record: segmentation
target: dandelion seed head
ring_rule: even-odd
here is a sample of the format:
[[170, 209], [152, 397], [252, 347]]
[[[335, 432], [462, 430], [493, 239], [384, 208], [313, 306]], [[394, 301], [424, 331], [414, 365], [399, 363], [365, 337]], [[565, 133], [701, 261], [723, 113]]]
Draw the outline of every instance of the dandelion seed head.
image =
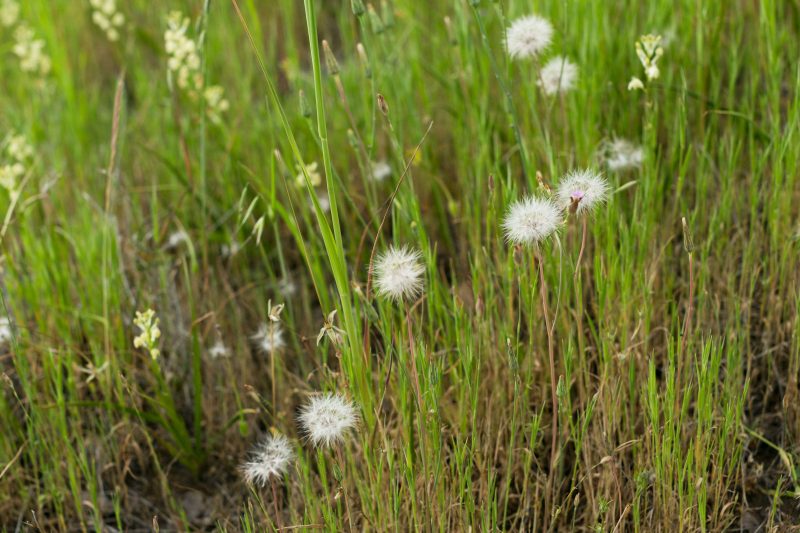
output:
[[213, 359], [226, 358], [230, 356], [230, 352], [229, 348], [225, 345], [221, 339], [219, 339], [209, 348], [208, 355]]
[[569, 91], [574, 88], [578, 77], [578, 67], [567, 59], [561, 56], [557, 56], [549, 61], [541, 70], [539, 76], [538, 84], [546, 95], [551, 95]]
[[505, 232], [507, 241], [514, 244], [531, 245], [536, 244], [546, 239], [557, 230], [562, 221], [562, 214], [560, 209], [550, 200], [531, 196], [517, 201], [509, 207], [502, 225]]
[[644, 152], [642, 148], [624, 139], [616, 139], [608, 144], [605, 159], [609, 169], [613, 171], [620, 171], [640, 167], [644, 160]]
[[6, 317], [0, 317], [0, 346], [2, 346], [9, 342], [12, 338], [11, 321]]
[[421, 261], [422, 255], [420, 251], [405, 247], [399, 248], [391, 246], [387, 250], [380, 254], [375, 263], [374, 268], [376, 289], [379, 295], [383, 296], [396, 301], [413, 298], [421, 294], [423, 290], [423, 276], [425, 269]]
[[542, 52], [550, 45], [553, 34], [553, 28], [549, 21], [537, 15], [524, 16], [513, 21], [506, 31], [506, 43], [509, 56], [513, 59], [521, 59], [534, 57]]
[[299, 421], [306, 436], [315, 447], [328, 447], [343, 441], [346, 434], [358, 424], [358, 414], [353, 403], [340, 394], [326, 393], [313, 397], [302, 409], [299, 416]]
[[283, 331], [279, 322], [268, 321], [261, 325], [257, 333], [252, 336], [252, 338], [263, 352], [269, 354], [285, 346], [283, 338]]
[[559, 205], [562, 209], [569, 209], [578, 215], [589, 213], [606, 201], [609, 190], [608, 182], [599, 173], [586, 169], [573, 171], [562, 178], [558, 185], [556, 192], [556, 198]]
[[280, 477], [285, 474], [294, 458], [294, 452], [290, 442], [284, 435], [276, 434], [267, 437], [257, 444], [252, 451], [249, 460], [242, 465], [241, 469], [247, 483], [264, 487], [274, 477]]
[[376, 182], [382, 182], [386, 180], [391, 175], [392, 171], [391, 167], [388, 163], [383, 161], [373, 163], [372, 168], [372, 179]]

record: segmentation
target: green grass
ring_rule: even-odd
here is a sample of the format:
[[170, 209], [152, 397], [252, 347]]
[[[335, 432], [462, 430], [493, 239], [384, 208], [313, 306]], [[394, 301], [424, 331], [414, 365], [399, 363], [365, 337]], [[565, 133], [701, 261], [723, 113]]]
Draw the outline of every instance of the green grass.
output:
[[[3, 530], [142, 530], [157, 522], [161, 530], [263, 531], [292, 525], [337, 530], [715, 531], [787, 527], [800, 523], [800, 390], [800, 187], [798, 180], [800, 105], [800, 5], [794, 0], [614, 1], [377, 0], [359, 17], [345, 0], [118, 1], [127, 20], [119, 41], [111, 43], [92, 21], [89, 1], [22, 1], [20, 18], [42, 38], [53, 67], [43, 78], [21, 70], [10, 28], [0, 31], [0, 141], [11, 131], [24, 134], [34, 147], [18, 202], [0, 188], [0, 217], [8, 222], [0, 238], [0, 315], [11, 317], [13, 336], [0, 347], [0, 524]], [[546, 195], [536, 176], [553, 185], [568, 171], [586, 166], [603, 171], [614, 193], [588, 222], [587, 246], [580, 263], [581, 223], [573, 216], [540, 251], [553, 336], [558, 405], [555, 435], [547, 335], [535, 254], [506, 244], [501, 223], [509, 204], [527, 194]], [[565, 54], [581, 69], [575, 90], [548, 98], [536, 86], [539, 62], [509, 60], [503, 48], [504, 27], [531, 11], [550, 19], [556, 31], [546, 58]], [[205, 84], [223, 86], [230, 107], [217, 122], [167, 74], [166, 16], [174, 8], [191, 17], [189, 35], [198, 41]], [[362, 423], [342, 446], [319, 452], [301, 437], [296, 412], [314, 391], [339, 391], [357, 403]], [[367, 266], [390, 243], [421, 249], [426, 269], [424, 297], [401, 305], [376, 297]], [[272, 488], [247, 487], [238, 469], [254, 443], [272, 430], [293, 437], [298, 460]], [[627, 91], [631, 76], [645, 77], [633, 44], [650, 31], [666, 37], [660, 75], [645, 91]], [[615, 137], [641, 144], [646, 158], [639, 169], [611, 172], [598, 154]], [[265, 320], [269, 301], [283, 304], [284, 346], [271, 355], [260, 352], [251, 337]], [[162, 331], [158, 359], [133, 346], [135, 311], [154, 308]], [[325, 317], [333, 311], [345, 343], [315, 342]], [[373, 161], [388, 161], [394, 172], [382, 183], [370, 179]], [[220, 339], [230, 350], [230, 358], [211, 358], [208, 351]], [[302, 168], [316, 162], [321, 182]], [[694, 247], [684, 246], [683, 217]], [[179, 230], [189, 241], [169, 244]]]

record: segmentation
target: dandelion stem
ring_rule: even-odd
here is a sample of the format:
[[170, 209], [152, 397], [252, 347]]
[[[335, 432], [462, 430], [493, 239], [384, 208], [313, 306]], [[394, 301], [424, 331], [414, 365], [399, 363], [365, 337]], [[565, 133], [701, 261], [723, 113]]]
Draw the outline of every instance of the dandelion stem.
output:
[[553, 413], [552, 418], [553, 427], [552, 431], [551, 444], [550, 470], [548, 477], [548, 496], [552, 497], [551, 493], [555, 471], [558, 431], [558, 406], [556, 376], [555, 356], [553, 334], [550, 324], [549, 314], [547, 300], [547, 288], [543, 266], [543, 259], [540, 253], [536, 254], [534, 259], [538, 266], [540, 285], [540, 292], [545, 323], [548, 341], [548, 349], [550, 369], [551, 397]]

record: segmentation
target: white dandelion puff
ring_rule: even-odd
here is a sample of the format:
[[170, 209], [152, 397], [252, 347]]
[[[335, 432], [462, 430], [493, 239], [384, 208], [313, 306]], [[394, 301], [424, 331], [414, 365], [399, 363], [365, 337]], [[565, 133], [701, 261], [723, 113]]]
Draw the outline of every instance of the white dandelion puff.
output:
[[563, 177], [559, 183], [556, 193], [556, 197], [560, 207], [578, 215], [589, 213], [606, 201], [609, 191], [609, 186], [606, 180], [597, 172], [587, 169], [574, 171]]
[[226, 358], [230, 356], [230, 352], [229, 348], [225, 345], [221, 339], [219, 339], [210, 347], [208, 352], [209, 356], [213, 359]]
[[506, 43], [509, 56], [513, 59], [522, 59], [536, 56], [543, 51], [550, 45], [553, 34], [553, 28], [549, 21], [537, 15], [524, 16], [513, 21], [506, 31]]
[[391, 167], [388, 163], [384, 161], [372, 163], [371, 173], [372, 171], [372, 179], [376, 182], [382, 182], [386, 180], [391, 175], [392, 171]]
[[568, 91], [574, 88], [578, 77], [578, 67], [567, 59], [561, 56], [557, 56], [549, 61], [541, 70], [539, 76], [538, 84], [546, 95], [551, 95]]
[[642, 148], [624, 139], [617, 139], [607, 144], [605, 160], [609, 169], [613, 171], [620, 171], [640, 167], [644, 160], [644, 152]]
[[6, 317], [0, 317], [0, 346], [2, 346], [9, 342], [12, 338], [11, 321]]
[[331, 393], [326, 393], [321, 395], [314, 396], [302, 409], [299, 416], [299, 421], [308, 440], [316, 447], [328, 447], [343, 441], [346, 434], [356, 426], [359, 418], [354, 404], [342, 395]]
[[270, 321], [261, 325], [257, 333], [252, 336], [257, 345], [264, 353], [271, 354], [272, 352], [284, 347], [283, 332], [279, 322], [274, 322]]
[[405, 247], [399, 248], [391, 246], [378, 257], [374, 266], [375, 282], [378, 294], [393, 300], [411, 299], [421, 294], [423, 290], [423, 275], [426, 269], [421, 262], [422, 255], [420, 251]]
[[545, 240], [556, 231], [562, 220], [562, 212], [552, 201], [531, 196], [517, 201], [510, 206], [504, 219], [502, 226], [505, 232], [507, 241], [513, 244], [533, 245]]
[[191, 239], [187, 232], [183, 230], [179, 230], [170, 234], [165, 245], [167, 249], [175, 249], [182, 245], [187, 245], [187, 246], [191, 244]]
[[267, 437], [256, 445], [252, 451], [250, 459], [242, 465], [241, 469], [247, 483], [264, 487], [274, 477], [280, 477], [285, 474], [293, 460], [295, 455], [290, 442], [286, 437], [280, 434], [276, 434]]

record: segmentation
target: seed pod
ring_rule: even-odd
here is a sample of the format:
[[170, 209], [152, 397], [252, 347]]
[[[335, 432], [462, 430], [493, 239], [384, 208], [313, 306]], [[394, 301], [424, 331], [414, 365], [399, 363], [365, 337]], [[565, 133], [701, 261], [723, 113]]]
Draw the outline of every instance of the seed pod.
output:
[[383, 95], [379, 93], [377, 95], [377, 100], [378, 106], [380, 110], [384, 115], [384, 116], [388, 116], [389, 110], [389, 109], [388, 105]]
[[327, 41], [323, 39], [322, 43], [325, 60], [328, 71], [331, 76], [336, 76], [339, 74], [340, 70], [338, 63]]
[[351, 0], [351, 10], [355, 16], [360, 17], [367, 11], [362, 0]]

